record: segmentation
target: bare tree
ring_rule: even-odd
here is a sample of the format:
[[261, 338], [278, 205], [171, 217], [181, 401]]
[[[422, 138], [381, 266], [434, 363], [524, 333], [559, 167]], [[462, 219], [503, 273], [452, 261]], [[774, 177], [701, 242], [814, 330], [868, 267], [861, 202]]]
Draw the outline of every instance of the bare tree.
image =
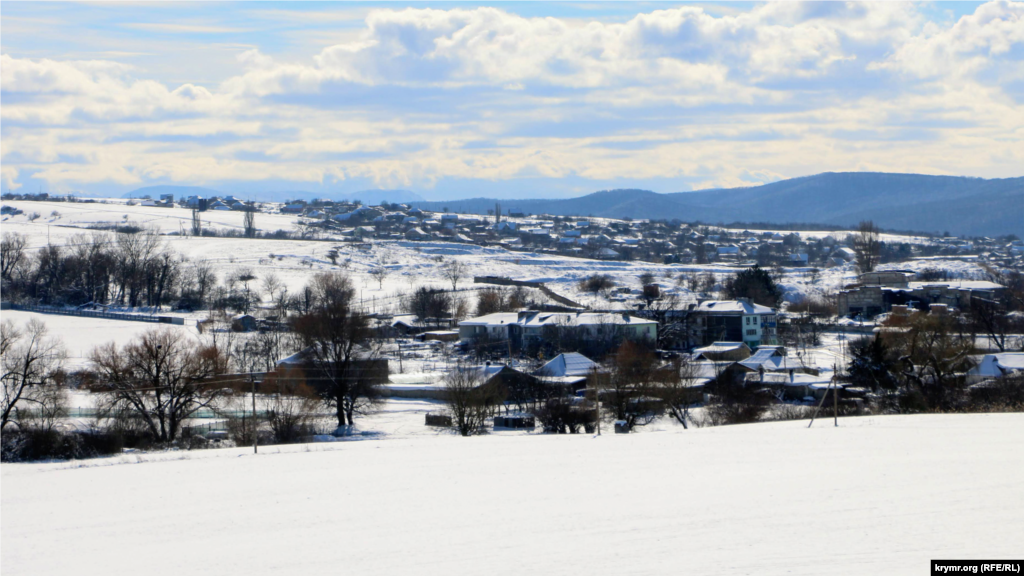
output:
[[5, 281], [11, 281], [15, 272], [24, 261], [25, 257], [25, 249], [27, 245], [27, 237], [23, 234], [4, 232], [0, 244], [0, 278]]
[[226, 371], [226, 357], [214, 346], [205, 346], [187, 339], [182, 333], [169, 329], [157, 329], [146, 333], [137, 341], [119, 348], [112, 342], [93, 349], [90, 359], [96, 378], [92, 386], [93, 390], [108, 395], [107, 409], [126, 412], [141, 419], [156, 440], [164, 442], [176, 439], [183, 423], [201, 409], [213, 406], [219, 398], [229, 392], [212, 378]]
[[206, 305], [211, 294], [217, 283], [217, 276], [213, 266], [208, 260], [201, 259], [195, 261], [186, 269], [185, 283], [183, 291], [193, 294], [198, 306], [202, 306]]
[[300, 375], [286, 369], [271, 371], [259, 386], [261, 411], [276, 443], [289, 443], [301, 441], [302, 437], [310, 434], [310, 427], [317, 414], [319, 399], [314, 388]]
[[862, 221], [859, 225], [858, 230], [853, 239], [853, 247], [855, 251], [857, 264], [861, 272], [865, 273], [873, 271], [879, 262], [881, 253], [880, 230], [870, 221]]
[[478, 434], [484, 431], [487, 417], [491, 414], [498, 403], [495, 392], [484, 386], [483, 371], [474, 367], [458, 365], [447, 373], [443, 380], [445, 395], [445, 403], [453, 425], [462, 437]]
[[663, 371], [658, 380], [656, 396], [663, 402], [666, 409], [672, 417], [687, 430], [690, 417], [690, 408], [701, 401], [702, 394], [696, 385], [700, 380], [699, 365], [687, 359], [678, 359], [671, 364], [670, 369]]
[[382, 289], [383, 282], [389, 274], [390, 270], [382, 263], [378, 263], [378, 265], [372, 269], [371, 269], [369, 273], [371, 277], [378, 281], [379, 289]]
[[348, 277], [340, 272], [326, 272], [315, 275], [309, 287], [314, 304], [309, 311], [295, 322], [295, 330], [302, 340], [311, 380], [322, 401], [335, 410], [339, 427], [354, 424], [354, 416], [380, 398], [379, 384], [387, 380], [386, 362], [378, 359], [378, 355], [370, 343], [371, 329], [367, 316], [353, 307], [354, 289]]
[[242, 284], [243, 288], [243, 293], [241, 294], [243, 301], [242, 312], [248, 313], [254, 299], [252, 296], [252, 292], [250, 289], [250, 283], [258, 278], [257, 277], [251, 268], [240, 268], [233, 278], [234, 281]]
[[3, 388], [1, 430], [10, 423], [20, 421], [19, 411], [24, 404], [33, 404], [38, 411], [46, 411], [57, 405], [62, 395], [50, 393], [49, 389], [54, 387], [54, 375], [62, 369], [65, 356], [63, 344], [56, 338], [48, 338], [45, 324], [34, 319], [27, 323], [24, 332], [18, 329], [11, 320], [4, 320], [0, 326], [0, 360]]
[[269, 300], [273, 301], [279, 290], [281, 290], [284, 285], [275, 273], [272, 271], [265, 274], [262, 280], [262, 289]]
[[248, 238], [254, 238], [256, 234], [255, 217], [257, 210], [253, 202], [249, 202], [246, 206], [243, 215], [243, 221], [244, 235]]
[[1005, 302], [996, 301], [973, 297], [965, 312], [972, 331], [986, 335], [990, 343], [995, 344], [1001, 352], [1005, 352], [1013, 343], [1013, 333], [1019, 334], [1024, 325], [1012, 315]]
[[615, 419], [626, 423], [626, 427], [631, 430], [636, 426], [648, 424], [657, 416], [657, 410], [654, 401], [657, 384], [662, 377], [659, 372], [655, 355], [638, 343], [627, 340], [622, 343], [610, 364], [609, 376], [605, 381], [605, 389], [602, 398], [603, 403], [608, 406]]
[[457, 283], [464, 277], [467, 272], [466, 265], [456, 259], [451, 259], [441, 266], [442, 276], [452, 283], [453, 290], [457, 289]]

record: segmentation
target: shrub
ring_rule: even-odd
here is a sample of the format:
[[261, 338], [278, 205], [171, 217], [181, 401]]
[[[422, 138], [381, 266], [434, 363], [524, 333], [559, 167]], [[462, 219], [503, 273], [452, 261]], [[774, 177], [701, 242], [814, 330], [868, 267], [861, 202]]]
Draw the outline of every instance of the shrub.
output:
[[67, 433], [54, 430], [28, 429], [19, 431], [8, 431], [3, 434], [1, 456], [3, 462], [16, 462], [58, 459], [62, 460], [88, 458], [119, 453], [124, 448], [123, 438], [118, 434], [106, 433], [73, 432]]
[[596, 293], [608, 290], [614, 287], [615, 283], [609, 275], [603, 274], [594, 274], [580, 281], [579, 286], [580, 290], [587, 292]]

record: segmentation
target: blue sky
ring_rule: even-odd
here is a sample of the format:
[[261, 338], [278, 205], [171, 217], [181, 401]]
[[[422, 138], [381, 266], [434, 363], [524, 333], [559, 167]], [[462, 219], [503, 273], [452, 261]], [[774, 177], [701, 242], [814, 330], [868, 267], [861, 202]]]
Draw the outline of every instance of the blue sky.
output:
[[1024, 3], [578, 3], [138, 3], [86, 4], [4, 2], [0, 8], [2, 180], [4, 188], [117, 195], [138, 187], [159, 184], [201, 185], [241, 194], [270, 190], [349, 193], [367, 189], [410, 189], [427, 198], [573, 196], [615, 187], [646, 188], [660, 192], [751, 185], [826, 171], [878, 171], [1006, 177], [1024, 173]]

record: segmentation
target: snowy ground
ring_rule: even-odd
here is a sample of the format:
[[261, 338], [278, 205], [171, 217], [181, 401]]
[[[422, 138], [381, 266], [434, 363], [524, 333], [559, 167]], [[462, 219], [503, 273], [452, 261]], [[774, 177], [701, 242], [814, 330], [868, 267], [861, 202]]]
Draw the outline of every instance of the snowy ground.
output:
[[448, 435], [383, 442], [369, 441], [269, 448], [255, 456], [244, 449], [133, 455], [82, 462], [2, 466], [2, 567], [5, 575], [122, 574], [547, 574], [925, 574], [933, 558], [1019, 557], [1024, 526], [1024, 415], [998, 414], [849, 418], [808, 429], [803, 421], [618, 436], [491, 436], [465, 439]]
[[165, 328], [181, 331], [198, 337], [194, 322], [189, 325], [177, 325], [127, 321], [87, 317], [68, 316], [11, 310], [5, 310], [2, 314], [3, 320], [10, 320], [20, 327], [33, 319], [43, 322], [46, 326], [50, 336], [61, 337], [68, 355], [68, 366], [71, 370], [86, 366], [89, 355], [95, 346], [113, 342], [119, 347], [134, 341], [142, 334], [151, 330]]

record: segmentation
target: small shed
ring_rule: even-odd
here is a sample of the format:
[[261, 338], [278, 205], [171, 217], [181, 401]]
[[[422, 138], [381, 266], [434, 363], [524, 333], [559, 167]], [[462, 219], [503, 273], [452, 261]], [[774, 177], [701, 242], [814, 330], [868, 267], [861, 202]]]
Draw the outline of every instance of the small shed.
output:
[[232, 331], [239, 332], [248, 332], [256, 330], [258, 327], [258, 322], [256, 318], [248, 314], [241, 314], [232, 318], [231, 327]]
[[430, 331], [422, 333], [422, 341], [428, 341], [457, 342], [459, 339], [459, 335], [458, 331], [445, 330], [440, 330], [436, 331]]

